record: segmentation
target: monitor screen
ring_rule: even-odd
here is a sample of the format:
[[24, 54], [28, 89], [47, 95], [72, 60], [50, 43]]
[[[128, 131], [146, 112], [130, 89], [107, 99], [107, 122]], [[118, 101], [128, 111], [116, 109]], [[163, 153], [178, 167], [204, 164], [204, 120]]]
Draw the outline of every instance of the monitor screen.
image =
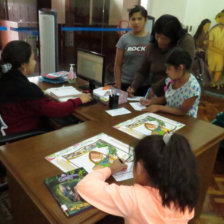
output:
[[104, 59], [105, 59], [104, 55], [92, 51], [81, 49], [77, 49], [77, 75], [82, 78], [86, 80], [95, 85], [103, 85], [104, 83]]

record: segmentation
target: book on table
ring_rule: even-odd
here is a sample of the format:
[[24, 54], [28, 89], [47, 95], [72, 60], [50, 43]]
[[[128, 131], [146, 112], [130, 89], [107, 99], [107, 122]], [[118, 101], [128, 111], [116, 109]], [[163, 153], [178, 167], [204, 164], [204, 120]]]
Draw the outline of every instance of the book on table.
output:
[[66, 80], [67, 80], [68, 72], [66, 71], [60, 71], [58, 72], [50, 73], [46, 74], [43, 74], [42, 77], [50, 79], [54, 79], [63, 78]]
[[40, 78], [41, 81], [54, 84], [58, 84], [67, 82], [68, 78], [68, 72], [66, 71], [60, 71], [58, 72], [50, 73], [41, 75]]
[[67, 217], [72, 216], [81, 212], [91, 207], [91, 205], [82, 199], [75, 190], [75, 187], [78, 183], [87, 173], [87, 172], [83, 167], [70, 171], [54, 176], [45, 179], [44, 182], [47, 187]]
[[49, 95], [59, 101], [64, 102], [68, 100], [69, 99], [79, 97], [77, 96], [83, 93], [77, 90], [77, 89], [72, 86], [61, 86], [63, 87], [50, 88], [46, 90], [45, 89], [45, 94]]

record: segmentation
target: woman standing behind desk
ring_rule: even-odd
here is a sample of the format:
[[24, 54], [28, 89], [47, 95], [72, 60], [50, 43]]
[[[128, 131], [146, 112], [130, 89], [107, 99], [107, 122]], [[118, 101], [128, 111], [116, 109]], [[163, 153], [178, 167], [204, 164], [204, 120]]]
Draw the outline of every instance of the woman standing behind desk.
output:
[[33, 74], [36, 63], [31, 47], [29, 44], [23, 41], [11, 41], [4, 47], [2, 54], [2, 58], [0, 62], [0, 121], [1, 133], [3, 136], [7, 134], [15, 134], [42, 128], [44, 117], [63, 117], [73, 113], [72, 112], [81, 104], [91, 101], [91, 96], [88, 94], [81, 94], [79, 98], [69, 100], [63, 103], [56, 102], [45, 97], [43, 93], [39, 87], [29, 81], [26, 76]]
[[194, 36], [195, 42], [196, 47], [199, 51], [204, 53], [204, 57], [205, 55], [205, 53], [207, 50], [209, 39], [208, 41], [209, 37], [209, 33], [208, 32], [210, 27], [211, 21], [209, 19], [205, 19], [203, 20], [202, 20]]
[[166, 76], [165, 69], [165, 61], [166, 57], [170, 50], [177, 46], [181, 47], [189, 53], [193, 61], [195, 53], [195, 45], [194, 40], [190, 34], [188, 34], [186, 30], [182, 28], [180, 21], [174, 16], [170, 15], [162, 15], [155, 23], [152, 33], [152, 39], [151, 43], [147, 46], [143, 61], [141, 66], [138, 70], [134, 80], [128, 89], [129, 96], [133, 96], [143, 83], [150, 77], [150, 84], [154, 93], [158, 96], [162, 96], [164, 93], [163, 88], [165, 85], [165, 80]]
[[145, 31], [145, 26], [147, 19], [147, 11], [141, 6], [136, 6], [130, 10], [129, 14], [129, 18], [130, 24], [133, 30], [126, 34], [121, 37], [116, 46], [117, 48], [115, 60], [114, 75], [115, 73], [115, 80], [117, 88], [121, 89], [126, 91], [130, 85], [134, 78], [136, 71], [141, 63], [144, 56], [145, 51], [146, 47], [149, 43], [150, 39], [150, 34]]

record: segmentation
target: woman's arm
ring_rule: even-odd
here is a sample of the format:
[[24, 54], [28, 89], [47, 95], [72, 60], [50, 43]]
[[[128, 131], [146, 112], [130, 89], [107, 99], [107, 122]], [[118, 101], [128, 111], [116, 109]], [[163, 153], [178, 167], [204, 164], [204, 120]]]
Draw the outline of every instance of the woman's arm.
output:
[[65, 102], [59, 102], [52, 100], [51, 100], [46, 97], [40, 99], [32, 101], [32, 108], [35, 112], [36, 114], [45, 116], [50, 117], [63, 117], [72, 114], [74, 111], [82, 102], [80, 98], [72, 99], [69, 100]]
[[140, 84], [141, 86], [142, 84], [145, 80], [149, 74], [150, 68], [150, 64], [149, 60], [150, 54], [150, 46], [149, 44], [146, 48], [146, 49], [143, 60], [140, 67], [137, 71], [133, 81], [131, 85], [131, 88], [135, 91], [139, 88]]
[[124, 51], [122, 49], [118, 48], [117, 47], [115, 59], [114, 72], [115, 83], [117, 88], [121, 89], [121, 69], [123, 61], [124, 53]]

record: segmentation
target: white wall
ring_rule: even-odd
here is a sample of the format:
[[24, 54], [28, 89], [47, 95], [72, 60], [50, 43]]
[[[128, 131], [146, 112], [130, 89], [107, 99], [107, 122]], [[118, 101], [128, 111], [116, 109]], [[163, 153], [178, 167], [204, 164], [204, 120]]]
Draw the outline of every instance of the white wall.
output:
[[123, 1], [119, 0], [110, 0], [110, 5], [109, 20], [109, 25], [117, 25], [119, 21], [119, 19], [120, 21], [122, 17]]
[[123, 0], [123, 4], [122, 15], [122, 19], [125, 20], [129, 21], [129, 10], [133, 8], [134, 6], [139, 4], [139, 0]]
[[192, 25], [193, 29], [192, 32], [193, 34], [196, 30], [201, 21], [206, 18], [210, 19], [212, 23], [211, 22], [211, 27], [215, 25], [216, 24], [215, 17], [220, 11], [224, 9], [224, 0], [188, 0], [188, 5], [187, 5], [185, 18], [183, 22], [185, 24]]
[[[186, 8], [187, 0], [149, 0], [148, 9], [148, 13], [156, 19], [162, 15], [165, 14], [171, 14], [177, 17], [182, 22], [183, 22], [185, 14], [185, 13], [184, 9]], [[198, 0], [194, 0], [196, 1]]]
[[139, 0], [110, 0], [110, 5], [109, 20], [109, 24], [112, 25], [118, 25], [118, 24], [120, 20], [124, 20], [129, 21], [129, 15], [128, 17], [129, 12], [128, 10], [134, 7], [134, 6], [139, 4]]
[[186, 26], [192, 26], [192, 30], [191, 32], [193, 35], [195, 31], [202, 20], [206, 18], [210, 19], [212, 22], [211, 26], [215, 25], [216, 24], [215, 19], [215, 15], [216, 17], [217, 13], [224, 9], [224, 0], [148, 0], [148, 12], [152, 17], [153, 15], [156, 19], [160, 16], [164, 14], [171, 14], [177, 17], [180, 21], [182, 23]]

